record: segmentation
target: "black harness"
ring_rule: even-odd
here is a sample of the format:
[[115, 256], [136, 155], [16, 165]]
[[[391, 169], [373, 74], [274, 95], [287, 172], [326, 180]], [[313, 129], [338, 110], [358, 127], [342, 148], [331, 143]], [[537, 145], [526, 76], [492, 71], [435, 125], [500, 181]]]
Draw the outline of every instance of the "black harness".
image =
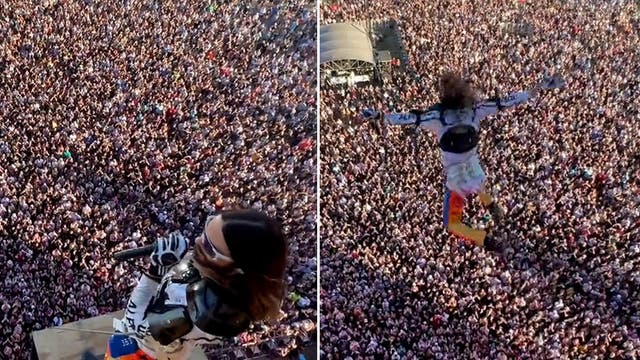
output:
[[[173, 274], [170, 280], [163, 283], [157, 298], [153, 300], [146, 315], [149, 325], [149, 334], [162, 345], [167, 345], [191, 332], [194, 326], [211, 335], [225, 337], [233, 337], [247, 330], [251, 322], [247, 309], [246, 301], [232, 291], [221, 286], [211, 279], [201, 276], [190, 260], [185, 259], [172, 269]], [[165, 290], [169, 282], [187, 284], [187, 306], [175, 305], [165, 305], [164, 302], [167, 298]]]
[[[450, 128], [444, 133], [439, 142], [439, 148], [446, 152], [459, 154], [468, 152], [477, 146], [479, 142], [479, 133], [472, 125], [460, 124]], [[437, 104], [425, 111], [415, 110], [411, 110], [410, 112], [416, 115], [416, 128], [420, 126], [421, 121], [420, 116], [424, 113], [437, 110], [439, 113], [439, 120], [443, 126], [449, 125], [445, 122], [444, 111], [448, 109], [443, 108], [441, 104]], [[499, 99], [498, 101], [498, 105], [500, 108]], [[475, 108], [474, 110], [474, 118], [475, 116]]]
[[477, 146], [479, 142], [479, 135], [476, 129], [472, 126], [463, 124], [452, 127], [445, 132], [439, 141], [439, 145], [442, 150], [447, 152], [459, 154], [468, 152]]
[[187, 289], [187, 296], [188, 310], [191, 318], [196, 326], [205, 332], [212, 335], [226, 337], [234, 337], [247, 330], [251, 322], [247, 309], [246, 301], [230, 290], [222, 287], [214, 281], [206, 277], [195, 283], [190, 284]]

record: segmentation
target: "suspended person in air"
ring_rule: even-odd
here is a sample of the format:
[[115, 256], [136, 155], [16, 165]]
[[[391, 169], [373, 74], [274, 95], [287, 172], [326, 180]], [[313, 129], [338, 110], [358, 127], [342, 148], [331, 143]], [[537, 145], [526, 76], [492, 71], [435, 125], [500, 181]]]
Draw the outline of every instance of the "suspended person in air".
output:
[[451, 233], [490, 251], [501, 252], [502, 246], [493, 235], [486, 231], [472, 228], [462, 222], [465, 199], [471, 195], [477, 194], [480, 201], [491, 213], [498, 224], [504, 215], [504, 211], [491, 195], [486, 185], [486, 176], [480, 164], [478, 155], [479, 131], [481, 121], [491, 115], [524, 103], [537, 96], [540, 90], [562, 88], [565, 82], [559, 77], [548, 77], [528, 91], [516, 92], [502, 99], [496, 98], [479, 101], [470, 83], [454, 72], [447, 72], [442, 75], [440, 82], [440, 102], [426, 110], [412, 110], [407, 113], [395, 113], [385, 114], [372, 109], [363, 110], [363, 116], [367, 119], [381, 120], [388, 125], [406, 125], [423, 127], [429, 129], [437, 135], [442, 155], [445, 178], [445, 187], [443, 217], [444, 227]]
[[123, 319], [114, 319], [115, 334], [109, 340], [105, 360], [188, 360], [195, 347], [233, 337], [247, 330], [251, 323], [266, 320], [277, 320], [285, 293], [284, 275], [286, 264], [287, 245], [280, 226], [276, 221], [255, 210], [238, 210], [223, 212], [207, 219], [202, 234], [196, 239], [194, 248], [189, 250], [189, 241], [177, 231], [157, 240], [148, 272], [142, 275], [129, 300]]

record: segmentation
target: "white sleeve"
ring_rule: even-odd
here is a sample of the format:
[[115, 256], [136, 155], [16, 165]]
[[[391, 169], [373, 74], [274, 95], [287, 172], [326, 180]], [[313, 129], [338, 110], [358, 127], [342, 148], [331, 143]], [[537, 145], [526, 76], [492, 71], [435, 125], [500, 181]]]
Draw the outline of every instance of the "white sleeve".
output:
[[145, 275], [142, 275], [137, 286], [134, 289], [128, 301], [123, 320], [122, 321], [126, 327], [126, 332], [135, 332], [139, 338], [143, 338], [148, 335], [148, 323], [145, 318], [145, 313], [147, 310], [154, 295], [156, 295], [157, 289], [159, 284]]
[[530, 98], [528, 90], [519, 92], [513, 93], [506, 97], [501, 99], [488, 99], [481, 102], [474, 106], [475, 116], [476, 121], [480, 121], [488, 116], [496, 114], [499, 111], [513, 107], [527, 102]]
[[385, 113], [384, 118], [387, 123], [391, 125], [414, 125], [416, 122], [416, 115], [412, 113], [391, 113], [386, 115]]
[[[416, 125], [417, 119], [417, 115], [413, 113], [392, 113], [390, 114], [385, 114], [384, 118], [387, 123], [391, 125]], [[419, 123], [420, 127], [427, 128], [433, 131], [437, 131], [437, 128], [441, 125], [439, 121], [439, 111], [433, 110], [420, 114]]]

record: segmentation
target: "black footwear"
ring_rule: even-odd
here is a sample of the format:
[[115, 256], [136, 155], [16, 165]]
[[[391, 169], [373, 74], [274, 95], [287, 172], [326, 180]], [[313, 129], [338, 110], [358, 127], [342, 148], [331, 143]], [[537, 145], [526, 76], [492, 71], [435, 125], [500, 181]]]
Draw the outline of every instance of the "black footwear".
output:
[[489, 210], [491, 214], [492, 218], [494, 218], [496, 222], [500, 222], [504, 217], [505, 214], [503, 208], [495, 201], [493, 201], [488, 207]]
[[503, 244], [492, 236], [488, 235], [485, 237], [484, 244], [484, 248], [489, 251], [501, 253], [503, 249]]

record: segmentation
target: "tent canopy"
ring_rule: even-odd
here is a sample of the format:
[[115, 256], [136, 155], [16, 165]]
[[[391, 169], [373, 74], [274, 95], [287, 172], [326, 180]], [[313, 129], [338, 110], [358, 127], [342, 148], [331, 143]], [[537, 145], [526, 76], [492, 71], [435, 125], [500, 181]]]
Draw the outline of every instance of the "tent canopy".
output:
[[355, 60], [375, 64], [372, 44], [367, 32], [363, 27], [350, 23], [334, 23], [320, 26], [320, 64], [337, 61], [348, 60]]

